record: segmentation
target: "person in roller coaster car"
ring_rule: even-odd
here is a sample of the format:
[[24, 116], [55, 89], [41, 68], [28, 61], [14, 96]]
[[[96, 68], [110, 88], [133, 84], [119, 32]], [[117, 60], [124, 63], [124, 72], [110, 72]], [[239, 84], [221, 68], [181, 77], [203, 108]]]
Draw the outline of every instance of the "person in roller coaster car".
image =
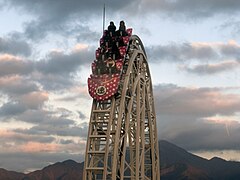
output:
[[97, 75], [104, 74], [107, 72], [106, 69], [105, 58], [105, 54], [104, 53], [100, 53], [100, 55], [96, 62], [96, 73]]
[[[95, 72], [99, 75], [102, 74], [106, 74], [107, 71], [106, 66], [106, 59], [108, 58], [111, 51], [111, 48], [110, 48], [108, 43], [104, 42], [100, 44], [99, 53], [99, 55], [96, 62], [97, 71]], [[103, 37], [106, 37], [107, 34], [106, 33], [105, 31]]]
[[118, 36], [127, 36], [128, 34], [126, 30], [125, 22], [124, 21], [120, 21], [119, 28], [119, 30], [117, 32]]
[[123, 38], [124, 36], [128, 36], [128, 34], [126, 30], [125, 22], [124, 21], [120, 21], [119, 28], [116, 32], [117, 35], [116, 40], [116, 41], [118, 45], [118, 47], [123, 46], [124, 46]]
[[109, 53], [107, 55], [106, 53], [106, 58], [110, 57], [111, 55], [111, 58], [115, 60], [119, 58], [120, 56], [119, 50], [118, 47], [118, 38], [116, 36], [116, 26], [115, 26], [113, 21], [111, 21], [108, 27], [108, 30], [104, 34], [103, 38], [104, 42], [104, 44], [108, 45], [109, 49]]
[[116, 33], [116, 26], [115, 26], [113, 21], [111, 21], [108, 27], [108, 32], [110, 36], [111, 37], [115, 37]]
[[112, 38], [109, 33], [108, 30], [105, 30], [103, 36], [103, 44], [100, 45], [103, 46], [111, 46], [112, 42]]
[[116, 70], [115, 63], [116, 54], [113, 53], [117, 53], [113, 51], [113, 47], [109, 47], [106, 45], [102, 44], [101, 48], [100, 49], [100, 54], [96, 62], [97, 70], [96, 72], [98, 75], [103, 74], [110, 74], [115, 73], [115, 68]]
[[106, 46], [111, 47], [114, 42], [116, 34], [116, 26], [115, 26], [113, 21], [111, 21], [109, 25], [107, 30], [104, 31], [103, 36], [103, 41], [104, 45], [101, 44], [100, 46]]
[[98, 74], [102, 74], [109, 73], [109, 74], [116, 73], [117, 71], [115, 63], [115, 61], [121, 58], [120, 52], [119, 51], [119, 47], [124, 46], [124, 43], [122, 38], [123, 36], [127, 36], [128, 34], [126, 30], [125, 22], [120, 20], [119, 29], [120, 30], [116, 31], [116, 26], [115, 26], [113, 21], [111, 21], [109, 25], [107, 30], [104, 31], [103, 37], [103, 41], [100, 45], [100, 55], [98, 60], [97, 63]]
[[106, 64], [108, 72], [108, 74], [116, 73], [116, 66], [114, 58], [113, 60], [111, 56], [110, 55], [106, 61]]

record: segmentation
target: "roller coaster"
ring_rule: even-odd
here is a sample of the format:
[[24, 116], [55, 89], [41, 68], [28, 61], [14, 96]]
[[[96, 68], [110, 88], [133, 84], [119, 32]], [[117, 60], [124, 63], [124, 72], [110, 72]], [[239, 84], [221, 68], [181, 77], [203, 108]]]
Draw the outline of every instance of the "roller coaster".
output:
[[83, 178], [85, 180], [123, 180], [127, 179], [134, 180], [160, 180], [159, 150], [153, 92], [151, 78], [145, 50], [142, 42], [138, 36], [132, 34], [132, 27], [123, 32], [119, 32], [115, 34], [105, 30], [100, 41], [100, 46], [96, 51], [96, 59], [92, 64], [92, 73], [88, 79], [88, 88], [90, 96], [93, 98], [86, 148]]

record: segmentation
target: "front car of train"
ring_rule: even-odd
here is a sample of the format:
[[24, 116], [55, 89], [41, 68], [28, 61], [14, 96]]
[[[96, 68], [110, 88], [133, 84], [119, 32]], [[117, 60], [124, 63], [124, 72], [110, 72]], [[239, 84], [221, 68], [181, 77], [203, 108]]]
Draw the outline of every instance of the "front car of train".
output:
[[94, 99], [98, 101], [103, 101], [109, 99], [117, 93], [120, 82], [124, 62], [126, 58], [128, 45], [132, 34], [132, 28], [128, 28], [123, 32], [119, 30], [112, 32], [108, 30], [105, 30], [100, 40], [100, 45], [97, 50], [95, 54], [96, 58], [92, 64], [92, 73], [88, 79], [88, 89], [90, 96]]

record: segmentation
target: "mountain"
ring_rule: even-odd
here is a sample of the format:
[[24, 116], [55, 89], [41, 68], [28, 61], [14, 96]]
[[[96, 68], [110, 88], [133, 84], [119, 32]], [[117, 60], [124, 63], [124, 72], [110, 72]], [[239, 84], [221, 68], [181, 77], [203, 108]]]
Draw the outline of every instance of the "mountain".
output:
[[81, 180], [82, 178], [83, 169], [84, 163], [78, 163], [72, 160], [67, 160], [63, 162], [58, 162], [52, 165], [50, 165], [40, 170], [35, 171], [28, 174], [18, 173], [13, 171], [9, 171], [2, 169], [0, 169], [0, 180]]
[[209, 160], [202, 158], [192, 154], [181, 148], [171, 143], [162, 140], [159, 144], [160, 144], [160, 153], [161, 175], [161, 180], [189, 179], [210, 180], [208, 179], [215, 180], [240, 180], [240, 162], [227, 161], [217, 157], [215, 157]]
[[[240, 180], [240, 162], [227, 161], [217, 157], [215, 157], [210, 160], [205, 159], [192, 154], [181, 148], [173, 144], [163, 140], [159, 141], [160, 151], [161, 176], [161, 180]], [[52, 165], [50, 165], [40, 170], [35, 171], [28, 174], [19, 173], [2, 169], [0, 169], [0, 180], [71, 180], [81, 180], [83, 169], [84, 163], [78, 163], [72, 160], [68, 160], [63, 162], [58, 162]]]
[[181, 148], [177, 146], [166, 141], [162, 140], [159, 144], [160, 154], [161, 176], [161, 180], [182, 179], [211, 179], [209, 175], [205, 170], [205, 168], [201, 168], [207, 166], [208, 160], [205, 159], [192, 154]]
[[3, 180], [11, 180], [22, 179], [25, 175], [25, 174], [12, 171], [8, 171], [4, 169], [0, 168], [0, 179]]
[[52, 165], [46, 167], [41, 170], [38, 170], [30, 173], [25, 176], [22, 180], [71, 180], [78, 180], [82, 178], [83, 167], [83, 163], [78, 163], [72, 160], [66, 160], [68, 161], [60, 162], [56, 163]]

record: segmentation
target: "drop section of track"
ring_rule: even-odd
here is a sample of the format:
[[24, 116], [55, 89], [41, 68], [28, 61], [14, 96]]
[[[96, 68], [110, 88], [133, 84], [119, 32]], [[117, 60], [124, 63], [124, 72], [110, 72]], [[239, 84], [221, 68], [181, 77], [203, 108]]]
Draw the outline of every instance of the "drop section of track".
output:
[[86, 148], [84, 169], [83, 180], [123, 180], [127, 179], [134, 180], [160, 180], [159, 163], [159, 154], [157, 132], [156, 119], [153, 96], [151, 78], [147, 61], [147, 57], [142, 43], [139, 37], [132, 34], [132, 30], [130, 27], [126, 32], [125, 36], [114, 37], [110, 36], [110, 40], [106, 38], [108, 31], [105, 31], [103, 36], [100, 40], [100, 46], [96, 51], [96, 59], [92, 64], [92, 73], [88, 79], [88, 85], [89, 93], [93, 99]]

